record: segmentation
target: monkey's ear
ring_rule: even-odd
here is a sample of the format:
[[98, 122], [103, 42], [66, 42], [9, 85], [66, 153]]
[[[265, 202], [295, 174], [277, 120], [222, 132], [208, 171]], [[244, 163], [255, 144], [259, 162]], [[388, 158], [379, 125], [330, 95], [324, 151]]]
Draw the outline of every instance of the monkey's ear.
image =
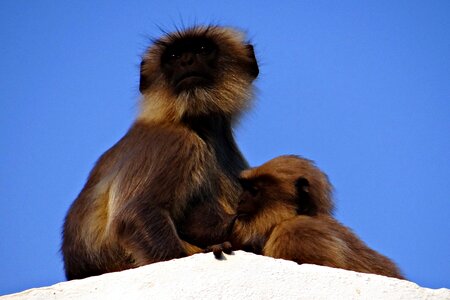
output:
[[150, 86], [150, 82], [148, 78], [144, 73], [144, 67], [146, 63], [144, 58], [141, 62], [140, 67], [140, 76], [139, 91], [142, 93]]
[[317, 214], [317, 207], [310, 193], [310, 183], [305, 177], [300, 177], [296, 180], [295, 184], [297, 192], [297, 213], [301, 215], [307, 215], [312, 216]]
[[248, 57], [250, 58], [249, 70], [249, 74], [255, 78], [257, 78], [257, 77], [259, 73], [259, 69], [254, 51], [254, 49], [253, 45], [249, 44], [247, 44], [246, 47], [248, 53]]

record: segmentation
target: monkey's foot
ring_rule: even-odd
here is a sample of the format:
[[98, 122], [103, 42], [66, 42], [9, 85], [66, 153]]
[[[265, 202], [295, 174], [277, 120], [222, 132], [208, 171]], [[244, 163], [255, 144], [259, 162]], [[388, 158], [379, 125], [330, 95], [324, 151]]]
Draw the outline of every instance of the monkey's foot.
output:
[[231, 254], [232, 252], [232, 246], [230, 242], [224, 242], [224, 243], [212, 245], [207, 247], [204, 251], [206, 253], [213, 252], [214, 255], [216, 259], [220, 259], [222, 256], [222, 252], [227, 254]]

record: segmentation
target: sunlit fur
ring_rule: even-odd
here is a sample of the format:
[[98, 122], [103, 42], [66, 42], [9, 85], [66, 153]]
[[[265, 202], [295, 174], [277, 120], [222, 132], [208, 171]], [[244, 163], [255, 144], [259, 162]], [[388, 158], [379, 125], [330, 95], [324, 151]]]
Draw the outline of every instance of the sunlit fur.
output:
[[[238, 216], [233, 229], [230, 240], [234, 249], [244, 249], [276, 258], [292, 260], [298, 263], [308, 263], [340, 268], [361, 272], [377, 274], [399, 278], [403, 278], [397, 266], [388, 258], [371, 249], [349, 229], [332, 217], [333, 203], [331, 193], [332, 189], [326, 175], [317, 168], [311, 161], [295, 156], [280, 156], [258, 167], [243, 171], [240, 177], [248, 182], [257, 189], [258, 193], [251, 196], [244, 190], [237, 211], [241, 205], [245, 205], [244, 201], [252, 201], [256, 203], [254, 211], [249, 213], [243, 218]], [[306, 179], [307, 183], [304, 187], [300, 187], [295, 183], [300, 179]], [[298, 209], [303, 205], [312, 205], [314, 209]], [[306, 197], [308, 201], [303, 201], [302, 197]]]

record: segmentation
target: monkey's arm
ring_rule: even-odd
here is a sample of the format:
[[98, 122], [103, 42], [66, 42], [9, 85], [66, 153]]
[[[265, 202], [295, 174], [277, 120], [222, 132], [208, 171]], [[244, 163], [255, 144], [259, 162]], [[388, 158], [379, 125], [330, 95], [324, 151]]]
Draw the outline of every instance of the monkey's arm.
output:
[[204, 251], [200, 248], [180, 239], [177, 234], [175, 226], [169, 212], [163, 208], [149, 205], [147, 203], [140, 205], [138, 198], [128, 204], [116, 217], [116, 230], [119, 241], [126, 250], [128, 252], [132, 253], [133, 258], [138, 266], [174, 258], [178, 258]]
[[204, 252], [201, 248], [181, 239], [178, 234], [177, 221], [183, 218], [184, 212], [191, 203], [193, 195], [201, 183], [201, 179], [194, 183], [192, 181], [192, 173], [199, 174], [197, 167], [197, 157], [191, 153], [198, 153], [196, 140], [188, 139], [190, 133], [183, 128], [170, 126], [160, 127], [141, 123], [137, 123], [131, 129], [120, 145], [123, 149], [117, 153], [121, 156], [116, 158], [118, 171], [111, 184], [109, 204], [111, 208], [109, 218], [119, 242], [125, 250], [133, 256], [138, 265], [164, 260], [181, 257], [195, 253]]

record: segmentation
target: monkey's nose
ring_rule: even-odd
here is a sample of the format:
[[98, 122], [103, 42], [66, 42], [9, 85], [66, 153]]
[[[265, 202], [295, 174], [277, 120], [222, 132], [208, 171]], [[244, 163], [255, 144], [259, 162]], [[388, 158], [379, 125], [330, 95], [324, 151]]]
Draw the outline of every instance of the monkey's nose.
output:
[[181, 58], [181, 61], [182, 65], [187, 66], [192, 65], [194, 62], [194, 54], [189, 52], [186, 52], [185, 54], [184, 52]]

